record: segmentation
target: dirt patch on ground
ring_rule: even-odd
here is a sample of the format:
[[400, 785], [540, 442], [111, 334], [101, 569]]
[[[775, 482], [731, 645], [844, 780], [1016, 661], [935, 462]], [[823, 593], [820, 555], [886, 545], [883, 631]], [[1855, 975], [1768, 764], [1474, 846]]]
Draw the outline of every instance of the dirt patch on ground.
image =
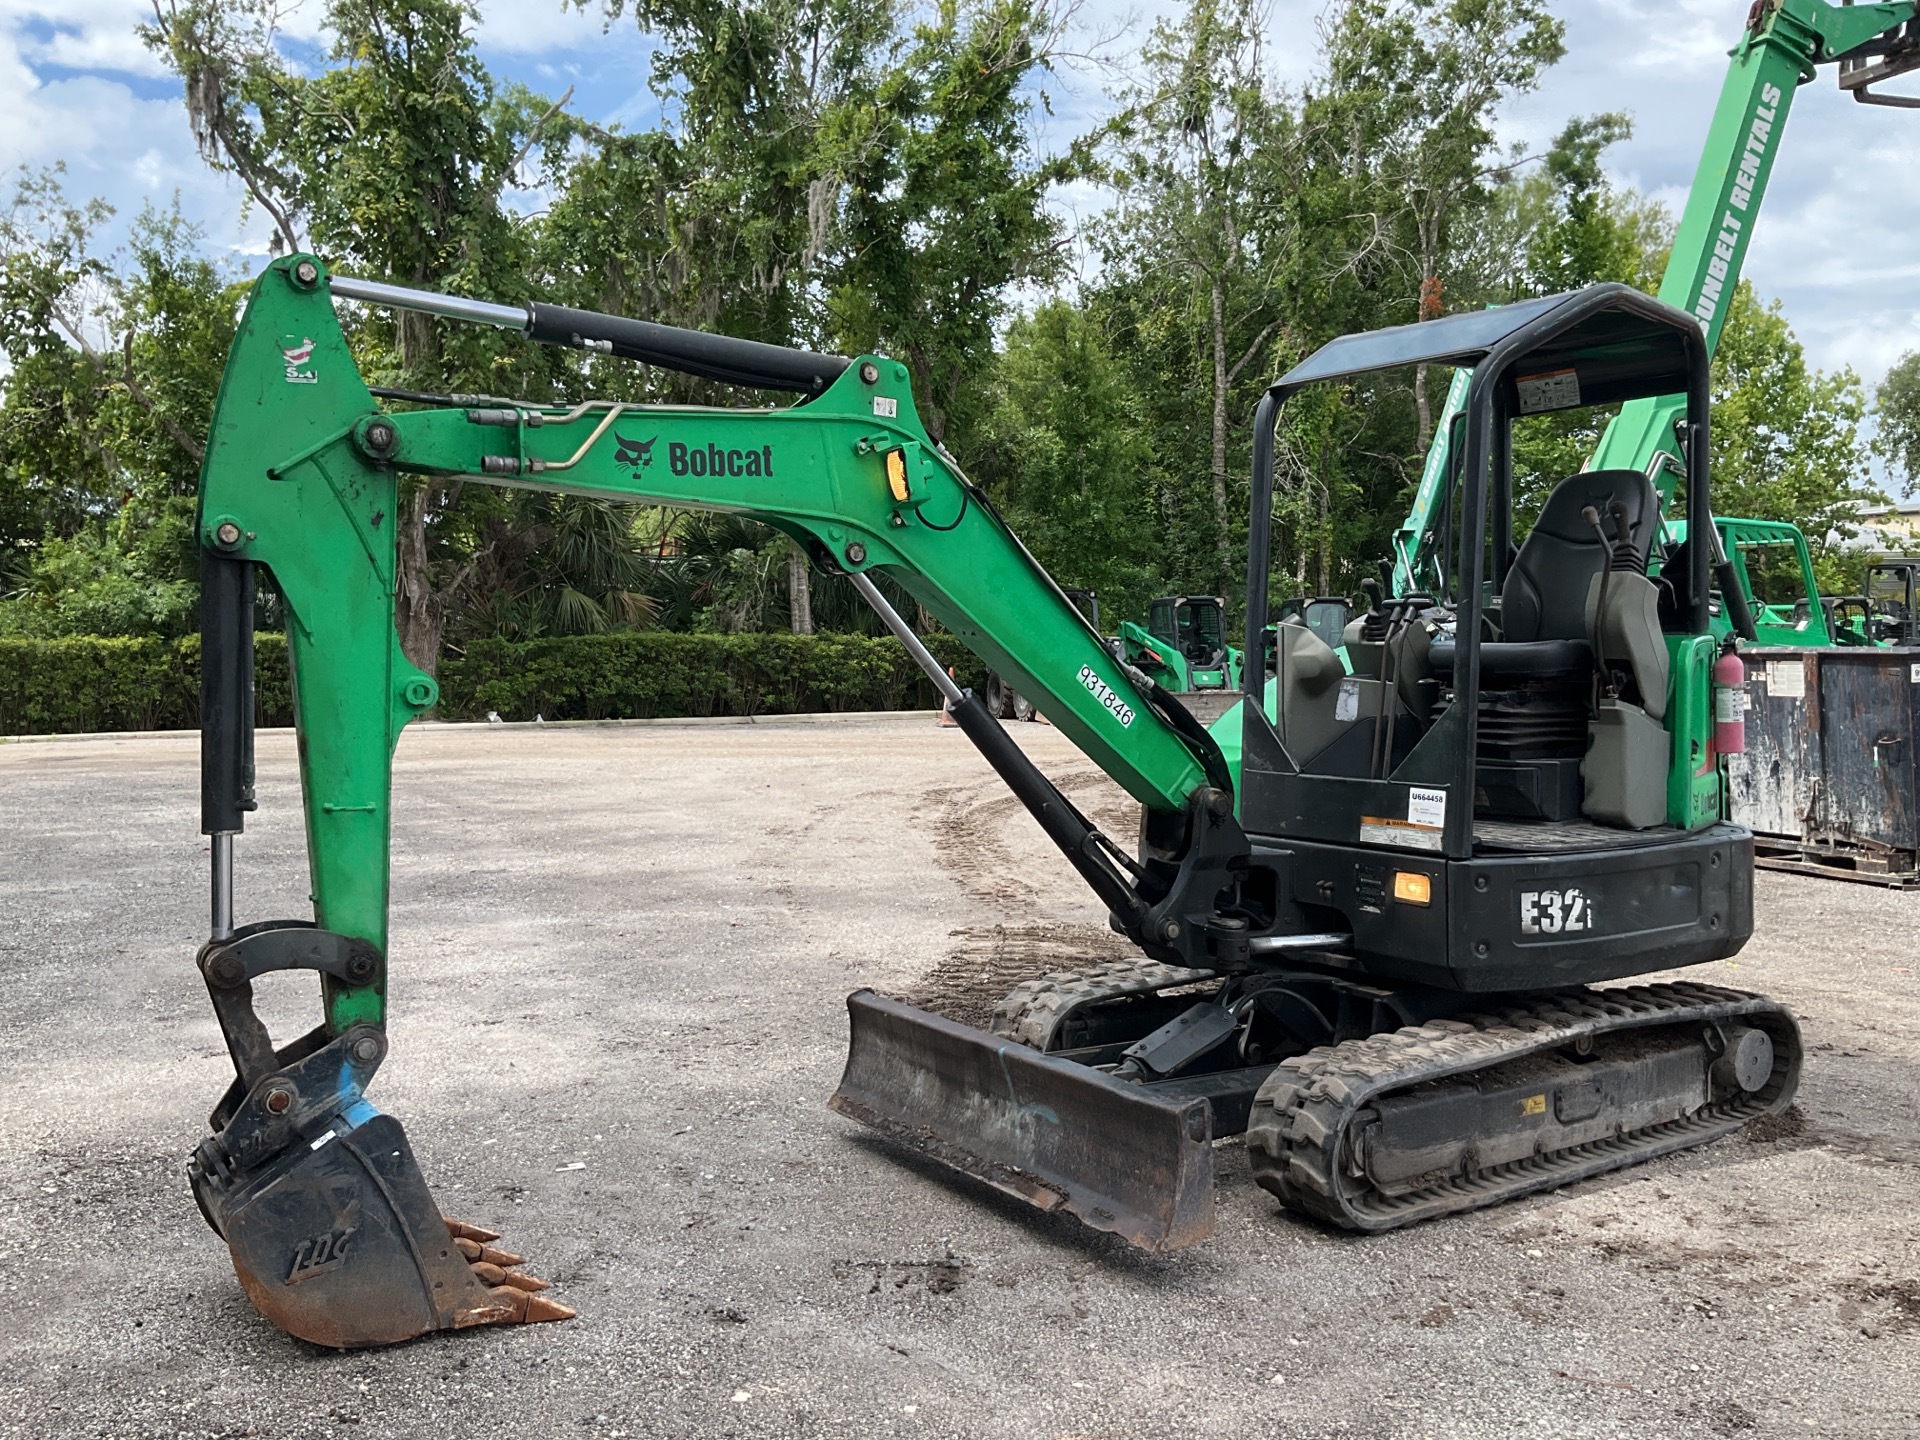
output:
[[[899, 998], [965, 1024], [985, 1027], [998, 1000], [1017, 984], [1054, 972], [1083, 970], [1108, 961], [1137, 958], [1138, 950], [1107, 928], [1049, 914], [1051, 900], [1061, 892], [1064, 862], [1037, 824], [990, 773], [968, 783], [927, 788], [911, 812], [913, 821], [930, 839], [938, 865], [958, 880], [971, 896], [1010, 916], [1008, 922], [953, 929], [953, 948], [920, 979], [898, 993]], [[1050, 777], [1069, 799], [1124, 848], [1132, 848], [1140, 807], [1104, 774], [1086, 765], [1049, 765]], [[1076, 901], [1073, 876], [1068, 871], [1066, 888]]]
[[1083, 925], [1045, 924], [968, 927], [952, 931], [957, 947], [900, 999], [965, 1024], [983, 1028], [990, 1021], [996, 1002], [1017, 984], [1056, 971], [1079, 971], [1107, 961], [1133, 958], [1139, 953], [1121, 936]]
[[1779, 1115], [1763, 1115], [1749, 1122], [1741, 1132], [1749, 1143], [1767, 1143], [1802, 1136], [1806, 1128], [1804, 1115], [1797, 1106], [1791, 1105]]
[[[973, 783], [926, 789], [911, 816], [930, 835], [938, 862], [978, 898], [1023, 911], [1058, 890], [1064, 862], [1019, 800], [1008, 794], [996, 775], [988, 775]], [[1122, 848], [1132, 851], [1139, 823], [1140, 807], [1105, 774], [1085, 766], [1053, 769], [1050, 777], [1061, 792]]]

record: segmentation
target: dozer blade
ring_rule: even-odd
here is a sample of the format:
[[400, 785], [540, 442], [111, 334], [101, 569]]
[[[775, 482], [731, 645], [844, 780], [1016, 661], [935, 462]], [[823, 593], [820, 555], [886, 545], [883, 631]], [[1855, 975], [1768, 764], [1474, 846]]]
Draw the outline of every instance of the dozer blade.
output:
[[1046, 1211], [1062, 1210], [1152, 1252], [1166, 1252], [1203, 1240], [1214, 1231], [1214, 1205], [1210, 1107], [1204, 1098], [1175, 1102], [1114, 1080], [1105, 1074], [863, 990], [849, 996], [850, 1049], [842, 1080], [829, 1105], [923, 1154]]
[[547, 1285], [514, 1269], [522, 1257], [493, 1247], [496, 1233], [444, 1218], [432, 1198], [399, 1123], [359, 1100], [310, 1141], [296, 1143], [268, 1162], [224, 1184], [217, 1170], [197, 1163], [193, 1180], [204, 1211], [228, 1243], [238, 1278], [260, 1313], [285, 1331], [318, 1345], [351, 1348], [395, 1343], [432, 1331], [483, 1325], [571, 1318], [575, 1312], [536, 1293]]

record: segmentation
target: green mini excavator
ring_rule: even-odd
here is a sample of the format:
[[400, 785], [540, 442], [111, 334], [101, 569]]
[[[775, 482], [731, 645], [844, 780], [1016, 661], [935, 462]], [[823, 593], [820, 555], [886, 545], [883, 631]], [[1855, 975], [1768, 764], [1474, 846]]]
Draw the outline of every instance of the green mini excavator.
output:
[[[389, 1343], [430, 1331], [567, 1316], [490, 1229], [440, 1213], [398, 1122], [367, 1099], [386, 1049], [391, 758], [400, 728], [436, 704], [436, 683], [404, 658], [395, 632], [396, 526], [403, 477], [433, 476], [746, 514], [788, 533], [821, 569], [846, 575], [943, 695], [959, 725], [1139, 950], [1135, 961], [1017, 986], [980, 1030], [862, 990], [849, 997], [850, 1051], [833, 1107], [968, 1177], [1156, 1251], [1196, 1242], [1213, 1228], [1212, 1141], [1244, 1131], [1257, 1179], [1285, 1204], [1334, 1226], [1377, 1231], [1575, 1180], [1722, 1136], [1789, 1103], [1802, 1055], [1795, 1020], [1769, 999], [1700, 982], [1594, 986], [1733, 955], [1752, 929], [1752, 839], [1728, 822], [1710, 693], [1714, 658], [1705, 552], [1656, 582], [1645, 574], [1657, 506], [1639, 469], [1567, 476], [1527, 535], [1514, 534], [1509, 430], [1531, 408], [1685, 395], [1687, 514], [1708, 515], [1708, 351], [1693, 317], [1612, 285], [1330, 343], [1272, 386], [1256, 414], [1245, 653], [1258, 655], [1268, 628], [1275, 417], [1300, 388], [1427, 362], [1472, 368], [1453, 555], [1435, 592], [1393, 602], [1341, 658], [1304, 623], [1275, 626], [1273, 680], [1246, 666], [1238, 772], [1175, 696], [1113, 652], [918, 419], [906, 367], [884, 357], [811, 354], [539, 303], [507, 306], [330, 276], [321, 260], [296, 254], [269, 264], [248, 295], [219, 394], [197, 515], [203, 562], [203, 828], [212, 838], [212, 933], [197, 960], [236, 1070], [190, 1165], [193, 1191], [257, 1308], [290, 1333], [335, 1347]], [[738, 409], [378, 393], [362, 380], [334, 311], [340, 299], [502, 327], [531, 339], [802, 398], [786, 408]], [[313, 914], [237, 923], [232, 855], [252, 803], [251, 606], [264, 580], [285, 602]], [[1100, 832], [937, 662], [872, 580], [883, 572], [1010, 682], [1143, 807], [1137, 849]], [[308, 1034], [277, 1045], [253, 1009], [252, 982], [279, 970], [318, 977], [321, 1020]]]
[[1148, 673], [1169, 690], [1183, 695], [1204, 691], [1236, 692], [1240, 686], [1241, 652], [1228, 643], [1225, 600], [1220, 596], [1161, 596], [1150, 602], [1147, 623], [1122, 622], [1119, 633], [1123, 659]]

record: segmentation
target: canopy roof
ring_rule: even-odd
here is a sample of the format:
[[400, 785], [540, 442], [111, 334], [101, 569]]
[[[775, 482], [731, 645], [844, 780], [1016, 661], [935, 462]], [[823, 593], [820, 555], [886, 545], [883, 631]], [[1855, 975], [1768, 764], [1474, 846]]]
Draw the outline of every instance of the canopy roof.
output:
[[1522, 413], [1685, 392], [1693, 365], [1705, 363], [1704, 337], [1694, 318], [1625, 285], [1607, 284], [1500, 307], [1341, 337], [1326, 344], [1283, 376], [1273, 389], [1281, 396], [1313, 383], [1341, 380], [1372, 372], [1426, 363], [1472, 368], [1499, 350], [1508, 395]]

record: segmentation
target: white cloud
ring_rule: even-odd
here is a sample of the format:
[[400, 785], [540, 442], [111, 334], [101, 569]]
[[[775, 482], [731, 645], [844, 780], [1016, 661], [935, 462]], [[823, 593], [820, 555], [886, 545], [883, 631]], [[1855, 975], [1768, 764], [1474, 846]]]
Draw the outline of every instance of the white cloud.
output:
[[0, 0], [0, 27], [30, 63], [82, 70], [106, 70], [148, 75], [163, 74], [163, 67], [138, 38], [137, 26], [152, 19], [151, 6], [138, 0]]
[[[1836, 92], [1830, 70], [1799, 92], [1746, 272], [1763, 294], [1781, 297], [1814, 362], [1829, 370], [1848, 363], [1872, 381], [1901, 353], [1920, 345], [1920, 189], [1906, 183], [1920, 157], [1920, 115], [1857, 106]], [[265, 227], [241, 216], [243, 196], [233, 182], [208, 171], [195, 154], [182, 107], [160, 66], [134, 34], [151, 13], [146, 0], [0, 0], [0, 166], [68, 161], [73, 193], [103, 195], [128, 218], [147, 200], [165, 204], [176, 190], [217, 249], [246, 256], [264, 254]], [[1617, 179], [1680, 209], [1749, 0], [1556, 0], [1568, 28], [1568, 54], [1537, 93], [1517, 100], [1502, 121], [1502, 137], [1540, 144], [1572, 115], [1620, 109], [1633, 114], [1637, 134], [1610, 157]], [[552, 95], [576, 86], [575, 111], [602, 123], [649, 124], [658, 110], [646, 83], [650, 46], [630, 17], [606, 26], [597, 0], [585, 11], [557, 0], [482, 0], [479, 41], [490, 66]], [[1110, 112], [1109, 93], [1134, 61], [1154, 19], [1178, 11], [1178, 0], [1086, 0], [1072, 47], [1104, 39], [1106, 66], [1070, 61], [1043, 82], [1055, 113], [1035, 119], [1041, 144], [1057, 148]], [[1323, 0], [1272, 0], [1265, 27], [1268, 61], [1285, 83], [1300, 84], [1313, 70]], [[295, 40], [322, 43], [323, 0], [297, 0], [281, 8], [282, 31]], [[1097, 212], [1102, 198], [1086, 186], [1059, 195], [1060, 211], [1078, 224]]]
[[638, 29], [630, 16], [608, 24], [598, 4], [591, 0], [586, 11], [560, 0], [480, 0], [481, 23], [479, 33], [488, 49], [520, 55], [542, 55], [561, 50], [590, 50], [599, 44], [617, 44]]

